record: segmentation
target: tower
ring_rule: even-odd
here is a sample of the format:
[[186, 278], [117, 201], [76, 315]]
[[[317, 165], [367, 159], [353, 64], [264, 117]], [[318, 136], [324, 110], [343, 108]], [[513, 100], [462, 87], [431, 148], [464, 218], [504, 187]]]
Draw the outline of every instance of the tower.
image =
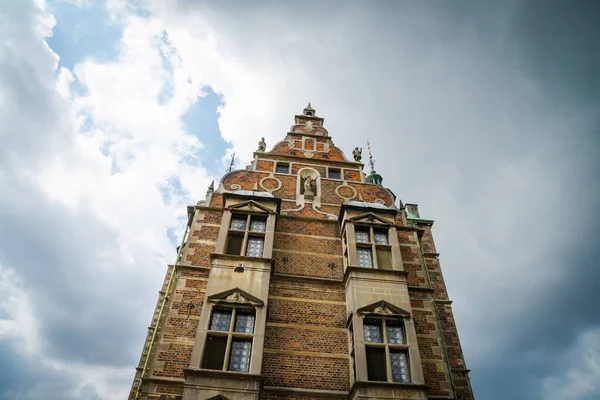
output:
[[263, 138], [248, 168], [228, 172], [216, 188], [211, 184], [205, 199], [188, 208], [188, 224], [174, 264], [168, 267], [129, 398], [201, 400], [210, 399], [251, 400], [294, 399], [473, 399], [469, 379], [431, 231], [433, 221], [421, 218], [416, 204], [397, 204], [394, 193], [382, 186], [382, 177], [372, 169], [369, 177], [363, 173], [362, 150], [355, 147], [351, 161], [335, 145], [310, 103], [296, 119], [285, 139], [268, 151]]

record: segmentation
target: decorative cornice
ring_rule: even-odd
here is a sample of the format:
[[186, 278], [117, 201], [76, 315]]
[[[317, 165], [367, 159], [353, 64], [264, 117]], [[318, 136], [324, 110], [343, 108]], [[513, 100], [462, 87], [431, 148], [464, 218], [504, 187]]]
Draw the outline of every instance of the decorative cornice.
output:
[[343, 281], [340, 279], [336, 279], [306, 276], [287, 274], [277, 273], [273, 273], [273, 276], [286, 279], [293, 280], [319, 281], [323, 282], [332, 283], [340, 283]]
[[[280, 154], [266, 153], [254, 152], [255, 158], [258, 154], [263, 156], [259, 158], [260, 160], [271, 161], [279, 157], [285, 161], [294, 162], [300, 162], [299, 160], [305, 160], [301, 163], [306, 164], [332, 164], [340, 166], [341, 165], [346, 165], [351, 166], [346, 169], [361, 170], [362, 164], [350, 161], [341, 161], [328, 159], [318, 158], [307, 158], [301, 155], [292, 155]], [[267, 171], [251, 171], [253, 172], [268, 173]], [[301, 151], [300, 149], [295, 149], [299, 154]], [[268, 155], [268, 158], [263, 157]], [[362, 183], [361, 181], [356, 183]]]
[[323, 219], [319, 218], [309, 217], [298, 216], [292, 215], [281, 214], [277, 217], [279, 218], [298, 219], [305, 221], [310, 221], [324, 223], [338, 224], [338, 220], [332, 220], [323, 218]]
[[434, 289], [430, 288], [426, 288], [415, 286], [408, 286], [408, 290], [411, 291], [415, 291], [433, 293], [434, 291]]

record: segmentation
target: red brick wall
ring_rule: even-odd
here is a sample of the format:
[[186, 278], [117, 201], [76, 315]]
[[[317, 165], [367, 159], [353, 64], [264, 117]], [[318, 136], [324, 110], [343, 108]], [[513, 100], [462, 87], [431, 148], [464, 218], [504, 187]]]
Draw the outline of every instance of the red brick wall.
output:
[[272, 161], [263, 160], [259, 159], [256, 164], [256, 170], [258, 171], [262, 171], [273, 172], [274, 170], [274, 162]]
[[279, 354], [274, 354], [265, 352], [263, 359], [263, 368], [264, 382], [265, 386], [290, 387], [323, 390], [349, 390], [349, 368], [348, 359], [303, 356], [299, 355]]
[[356, 170], [350, 170], [346, 169], [344, 172], [344, 176], [346, 180], [351, 181], [360, 182], [361, 180], [360, 171]]

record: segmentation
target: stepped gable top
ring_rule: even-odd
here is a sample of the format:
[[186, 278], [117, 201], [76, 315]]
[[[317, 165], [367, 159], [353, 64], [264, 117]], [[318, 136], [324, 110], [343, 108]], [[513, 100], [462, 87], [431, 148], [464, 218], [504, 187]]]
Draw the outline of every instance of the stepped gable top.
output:
[[[325, 119], [318, 116], [309, 102], [303, 113], [295, 116], [295, 123], [282, 141], [277, 143], [267, 152], [268, 145], [263, 137], [258, 143], [258, 148], [253, 154], [254, 161], [243, 170], [232, 171], [223, 177], [216, 193], [236, 192], [255, 195], [266, 192], [275, 197], [292, 203], [282, 204], [283, 212], [299, 212], [307, 204], [314, 212], [313, 217], [337, 219], [339, 210], [331, 209], [353, 201], [359, 201], [371, 208], [388, 208], [395, 209], [395, 195], [388, 189], [368, 181], [363, 171], [364, 165], [361, 161], [361, 151], [357, 148], [349, 160], [342, 150], [335, 146], [323, 124]], [[322, 212], [322, 206], [328, 210]], [[215, 199], [212, 204], [217, 204]]]
[[364, 165], [360, 162], [348, 159], [342, 151], [342, 150], [335, 146], [328, 133], [327, 129], [323, 126], [324, 118], [316, 116], [316, 111], [309, 103], [301, 115], [295, 115], [295, 123], [291, 127], [284, 140], [276, 143], [270, 151], [256, 151], [253, 157], [263, 159], [275, 159], [271, 156], [277, 156], [296, 157], [306, 159], [316, 163], [322, 164], [327, 161], [348, 163], [347, 167], [362, 170]]

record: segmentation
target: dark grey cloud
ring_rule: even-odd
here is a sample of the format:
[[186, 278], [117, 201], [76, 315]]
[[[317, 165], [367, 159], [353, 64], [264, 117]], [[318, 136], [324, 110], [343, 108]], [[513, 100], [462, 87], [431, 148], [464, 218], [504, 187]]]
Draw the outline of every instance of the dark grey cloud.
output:
[[[404, 201], [420, 203], [421, 215], [436, 220], [435, 235], [458, 322], [476, 396], [487, 399], [541, 399], [543, 380], [549, 376], [567, 376], [563, 359], [583, 333], [600, 326], [600, 314], [591, 300], [600, 281], [600, 272], [596, 267], [599, 211], [595, 205], [600, 192], [597, 175], [600, 167], [599, 9], [597, 2], [522, 1], [506, 2], [378, 2], [331, 2], [296, 5], [269, 2], [245, 6], [232, 3], [198, 6], [196, 2], [180, 1], [178, 13], [205, 15], [228, 57], [251, 68], [282, 69], [287, 73], [288, 93], [298, 104], [295, 109], [281, 108], [272, 114], [284, 130], [291, 114], [301, 109], [302, 94], [311, 100], [339, 146], [347, 150], [370, 139], [385, 183]], [[259, 137], [261, 126], [247, 133]], [[274, 138], [281, 138], [282, 131], [268, 133]]]
[[[423, 217], [436, 219], [435, 236], [454, 308], [476, 396], [481, 399], [540, 399], [542, 381], [548, 376], [565, 376], [564, 361], [582, 333], [600, 326], [600, 313], [592, 302], [599, 279], [597, 236], [600, 144], [598, 14], [597, 2], [458, 2], [446, 3], [402, 2], [238, 3], [199, 4], [182, 0], [170, 10], [175, 15], [204, 15], [211, 22], [224, 56], [250, 70], [278, 71], [286, 77], [285, 93], [281, 93], [281, 109], [271, 110], [277, 131], [264, 133], [264, 126], [250, 126], [243, 134], [281, 139], [294, 114], [310, 99], [340, 147], [347, 150], [370, 139], [385, 183], [405, 202], [419, 202]], [[0, 92], [5, 100], [0, 116], [0, 265], [15, 269], [21, 290], [28, 294], [42, 341], [42, 355], [67, 364], [118, 367], [135, 366], [163, 273], [154, 256], [142, 248], [129, 249], [147, 275], [129, 267], [120, 251], [119, 236], [84, 203], [75, 211], [52, 201], [26, 176], [31, 167], [47, 161], [53, 153], [71, 151], [73, 124], [63, 99], [55, 92], [55, 71], [48, 62], [48, 53], [31, 29], [37, 22], [31, 3], [18, 1], [1, 7], [8, 24], [0, 24]], [[16, 342], [0, 341], [0, 365], [10, 366], [0, 380], [0, 398], [41, 398], [43, 393], [57, 393], [57, 398], [100, 398], [92, 385], [73, 393], [75, 376], [58, 375], [35, 359], [18, 354]], [[36, 388], [24, 390], [32, 374], [37, 374]]]
[[[100, 398], [94, 385], [101, 380], [100, 374], [86, 385], [76, 369], [126, 368], [132, 374], [124, 378], [111, 378], [118, 384], [132, 379], [151, 311], [146, 306], [155, 301], [163, 266], [158, 264], [156, 255], [138, 247], [126, 249], [130, 254], [124, 255], [117, 231], [98, 218], [93, 210], [84, 202], [76, 208], [68, 208], [50, 199], [36, 180], [32, 178], [32, 172], [57, 156], [74, 156], [73, 135], [76, 129], [68, 104], [56, 91], [56, 74], [50, 52], [35, 30], [40, 28], [39, 13], [32, 2], [18, 1], [0, 5], [0, 97], [2, 105], [0, 113], [0, 251], [0, 265], [4, 271], [13, 270], [15, 279], [9, 283], [25, 295], [30, 308], [35, 326], [19, 326], [21, 337], [4, 336], [0, 342], [0, 362], [3, 372], [0, 378], [0, 398], [5, 399], [95, 399]], [[25, 343], [32, 335], [36, 337], [33, 355]], [[128, 255], [145, 268], [134, 269], [127, 261]], [[4, 301], [12, 292], [4, 292], [0, 301]]]

